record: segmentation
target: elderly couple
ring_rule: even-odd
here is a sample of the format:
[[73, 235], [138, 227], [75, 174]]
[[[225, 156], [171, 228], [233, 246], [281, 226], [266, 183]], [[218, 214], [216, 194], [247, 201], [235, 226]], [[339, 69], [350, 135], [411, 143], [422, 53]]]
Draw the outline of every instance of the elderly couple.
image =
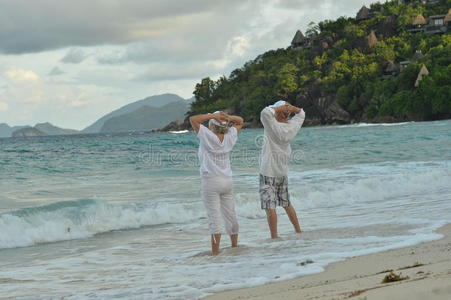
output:
[[[198, 154], [200, 165], [202, 196], [207, 213], [211, 238], [212, 254], [216, 256], [219, 252], [221, 233], [220, 216], [222, 215], [227, 233], [230, 237], [232, 247], [237, 247], [239, 226], [237, 220], [233, 197], [232, 174], [229, 155], [237, 140], [237, 135], [243, 125], [243, 119], [238, 116], [231, 116], [223, 112], [218, 112], [211, 114], [203, 114], [190, 117], [190, 122], [200, 141]], [[264, 127], [264, 140], [260, 160], [260, 185], [259, 189], [261, 206], [266, 212], [271, 238], [278, 238], [276, 206], [283, 206], [296, 232], [300, 234], [301, 230], [297, 217], [296, 212], [289, 200], [287, 172], [291, 151], [290, 143], [294, 138], [304, 122], [305, 114], [303, 110], [284, 101], [279, 101], [272, 105], [268, 106], [261, 111], [261, 121]], [[201, 124], [208, 120], [208, 128]]]

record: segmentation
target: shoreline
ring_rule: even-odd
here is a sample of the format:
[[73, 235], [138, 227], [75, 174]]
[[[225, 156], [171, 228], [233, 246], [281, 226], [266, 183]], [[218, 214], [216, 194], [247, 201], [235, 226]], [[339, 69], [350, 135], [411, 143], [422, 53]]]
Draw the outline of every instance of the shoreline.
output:
[[[384, 251], [366, 255], [353, 257], [327, 265], [323, 272], [310, 275], [301, 276], [294, 279], [247, 288], [224, 291], [202, 298], [207, 300], [252, 299], [363, 299], [367, 300], [374, 299], [426, 299], [431, 300], [440, 299], [451, 299], [451, 222], [435, 231], [445, 236], [437, 240], [417, 244], [412, 246]], [[385, 276], [389, 274], [388, 270], [392, 270], [397, 274], [409, 277], [405, 280], [388, 283], [381, 283]]]
[[[445, 118], [446, 119], [426, 120], [399, 120], [395, 121], [385, 120], [376, 121], [372, 120], [362, 120], [358, 122], [340, 123], [331, 123], [327, 124], [313, 123], [309, 123], [303, 124], [303, 128], [316, 128], [338, 126], [351, 126], [361, 124], [372, 126], [381, 125], [400, 125], [410, 123], [422, 123], [427, 122], [446, 121], [451, 119]], [[147, 131], [145, 132], [150, 133], [160, 132], [164, 133], [172, 131], [188, 130], [191, 131], [191, 126], [186, 126], [182, 125], [171, 127], [167, 127], [171, 124], [168, 124], [168, 126], [158, 129]], [[261, 129], [264, 127], [260, 124], [251, 124], [245, 122], [245, 124], [241, 130], [248, 129]]]
[[[183, 131], [187, 130], [190, 132], [192, 132], [191, 128], [180, 127], [176, 127], [168, 129], [165, 127], [160, 129], [147, 130], [143, 131], [133, 131], [111, 132], [81, 132], [65, 134], [48, 134], [36, 136], [20, 136], [0, 137], [0, 139], [16, 138], [45, 137], [78, 136], [84, 136], [97, 135], [101, 136], [106, 135], [126, 135], [131, 133], [135, 134], [164, 133], [171, 133], [171, 131]], [[358, 122], [327, 124], [306, 124], [302, 127], [309, 128], [334, 127], [349, 126], [358, 126], [359, 124], [363, 124], [362, 127], [366, 126], [389, 125], [400, 125], [410, 123], [420, 123], [442, 121], [446, 121], [451, 119], [436, 119], [438, 120], [406, 121], [384, 122]], [[243, 129], [262, 129], [261, 123], [259, 126], [244, 126]]]

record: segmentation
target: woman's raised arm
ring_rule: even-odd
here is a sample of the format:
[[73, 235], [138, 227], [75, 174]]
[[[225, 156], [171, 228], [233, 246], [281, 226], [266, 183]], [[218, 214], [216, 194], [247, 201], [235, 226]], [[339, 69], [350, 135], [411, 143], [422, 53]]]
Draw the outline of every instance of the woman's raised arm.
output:
[[238, 133], [241, 130], [244, 124], [244, 121], [242, 117], [233, 115], [228, 115], [227, 117], [228, 121], [234, 124], [233, 126], [237, 129]]

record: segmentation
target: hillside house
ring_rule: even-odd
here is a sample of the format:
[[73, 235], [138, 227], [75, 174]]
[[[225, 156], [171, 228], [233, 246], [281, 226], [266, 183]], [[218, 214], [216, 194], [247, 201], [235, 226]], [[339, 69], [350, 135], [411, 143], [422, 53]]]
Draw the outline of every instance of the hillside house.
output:
[[406, 28], [407, 31], [412, 33], [421, 32], [432, 34], [439, 33], [443, 33], [447, 32], [451, 30], [451, 8], [446, 15], [436, 15], [428, 17], [427, 20], [421, 15], [417, 15], [414, 19], [411, 25]]
[[417, 87], [419, 86], [420, 82], [423, 78], [424, 76], [429, 75], [429, 72], [425, 65], [423, 64], [419, 72], [414, 86]]
[[358, 21], [367, 20], [365, 19], [369, 19], [373, 16], [372, 15], [369, 9], [364, 5], [358, 12], [356, 16], [356, 20]]
[[311, 47], [311, 39], [304, 36], [302, 32], [299, 30], [298, 29], [291, 43], [291, 47], [296, 50], [301, 49], [303, 49]]

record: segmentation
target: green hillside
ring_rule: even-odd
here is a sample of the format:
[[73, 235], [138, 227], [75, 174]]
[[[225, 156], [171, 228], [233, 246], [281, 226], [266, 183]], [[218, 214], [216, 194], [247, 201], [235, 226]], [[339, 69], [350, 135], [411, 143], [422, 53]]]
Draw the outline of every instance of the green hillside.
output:
[[[306, 108], [308, 118], [313, 117], [318, 124], [337, 122], [378, 121], [432, 120], [451, 117], [451, 22], [447, 22], [451, 17], [451, 0], [443, 0], [436, 3], [423, 4], [419, 1], [392, 1], [372, 4], [368, 11], [362, 9], [357, 18], [341, 18], [323, 21], [318, 24], [311, 23], [305, 35], [297, 34], [292, 45], [284, 49], [271, 50], [248, 62], [242, 67], [216, 81], [206, 78], [196, 85], [194, 93], [196, 101], [192, 104], [190, 114], [201, 113], [227, 109], [242, 116], [251, 123], [258, 124], [260, 110], [276, 100], [283, 99]], [[445, 22], [441, 27], [432, 26], [437, 15]], [[422, 80], [417, 82], [418, 75], [423, 65], [429, 74], [422, 76]], [[431, 33], [439, 27], [443, 32]]]

